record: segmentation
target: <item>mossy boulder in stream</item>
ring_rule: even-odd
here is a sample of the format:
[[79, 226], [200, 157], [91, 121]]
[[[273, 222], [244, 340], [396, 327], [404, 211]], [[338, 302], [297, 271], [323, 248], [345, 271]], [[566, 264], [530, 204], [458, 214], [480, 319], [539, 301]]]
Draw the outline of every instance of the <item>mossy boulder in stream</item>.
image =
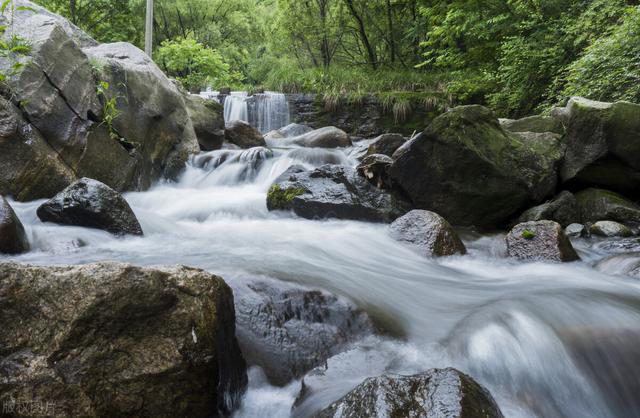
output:
[[532, 221], [549, 220], [556, 221], [564, 227], [573, 223], [580, 221], [580, 215], [578, 210], [576, 198], [571, 192], [563, 191], [551, 200], [542, 204], [529, 209], [522, 214], [518, 219], [518, 223]]
[[552, 221], [544, 220], [542, 221], [536, 221], [526, 222], [516, 225], [509, 233], [506, 238], [507, 250], [509, 256], [525, 261], [539, 261], [566, 262], [578, 260], [579, 258], [569, 239], [565, 234], [561, 225]]
[[390, 374], [367, 379], [341, 399], [317, 414], [314, 418], [333, 418], [338, 417], [361, 418], [411, 418], [415, 417], [434, 418], [503, 418], [501, 411], [489, 392], [469, 376], [449, 367], [448, 369], [433, 369], [421, 374], [406, 376]]
[[199, 96], [183, 92], [188, 113], [193, 125], [196, 136], [201, 150], [206, 151], [216, 150], [221, 148], [225, 138], [225, 125], [223, 111], [223, 106], [215, 100], [211, 99], [205, 99]]
[[595, 188], [589, 188], [576, 194], [577, 205], [583, 223], [593, 223], [599, 221], [606, 220], [619, 222], [625, 224], [640, 224], [640, 206], [635, 203], [616, 193], [607, 190]]
[[49, 406], [48, 414], [36, 407], [11, 416], [27, 418], [49, 416], [80, 417], [187, 417], [202, 418], [228, 416], [238, 405], [247, 381], [245, 363], [236, 340], [233, 293], [222, 279], [200, 270], [183, 267], [156, 269], [113, 263], [90, 264], [81, 266], [37, 267], [9, 263], [0, 265], [0, 298], [2, 305], [0, 312], [0, 402], [6, 409], [24, 404]]
[[457, 107], [435, 119], [423, 134], [401, 147], [395, 154], [395, 160], [390, 170], [391, 177], [406, 195], [410, 197], [415, 206], [438, 213], [455, 225], [473, 225], [484, 228], [490, 228], [502, 225], [517, 212], [550, 196], [555, 190], [557, 182], [557, 170], [563, 155], [562, 145], [556, 138], [549, 136], [522, 138], [501, 128], [493, 112], [481, 106], [474, 105]]
[[428, 256], [445, 256], [457, 254], [466, 254], [466, 249], [463, 243], [457, 234], [446, 220], [436, 213], [423, 210], [414, 210], [394, 221], [390, 226], [390, 231], [393, 238], [399, 241], [408, 243], [419, 248], [421, 252]]

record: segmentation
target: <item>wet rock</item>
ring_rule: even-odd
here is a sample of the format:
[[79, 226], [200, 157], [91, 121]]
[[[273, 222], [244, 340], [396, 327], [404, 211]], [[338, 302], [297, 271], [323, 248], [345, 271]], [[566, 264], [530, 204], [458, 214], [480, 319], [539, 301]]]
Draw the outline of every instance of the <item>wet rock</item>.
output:
[[357, 167], [357, 172], [363, 177], [378, 188], [383, 189], [391, 188], [391, 181], [388, 174], [388, 171], [393, 161], [389, 156], [382, 154], [372, 154], [365, 157]]
[[215, 100], [210, 99], [208, 100], [197, 95], [189, 94], [185, 94], [185, 100], [189, 116], [193, 125], [198, 142], [201, 150], [206, 151], [216, 150], [221, 148], [225, 138], [225, 126], [223, 112], [223, 106]]
[[283, 385], [296, 378], [300, 378], [308, 371], [326, 362], [328, 358], [348, 348], [350, 344], [374, 332], [374, 326], [366, 314], [351, 303], [327, 293], [267, 279], [235, 283], [233, 287], [235, 296], [237, 333], [241, 349], [249, 364], [262, 367], [270, 381], [279, 385]]
[[501, 418], [503, 415], [490, 393], [470, 377], [452, 368], [446, 369], [433, 369], [421, 374], [410, 376], [394, 375], [390, 374], [367, 379], [344, 397], [316, 415], [316, 418], [332, 418], [336, 417], [365, 418], [383, 417], [406, 418], [416, 417], [435, 418]]
[[225, 137], [227, 141], [236, 145], [242, 148], [265, 147], [266, 143], [261, 133], [244, 121], [237, 120], [231, 121], [226, 124], [225, 133]]
[[379, 154], [383, 154], [391, 157], [395, 151], [408, 140], [400, 134], [384, 134], [374, 139], [375, 140], [369, 146], [367, 151], [367, 155]]
[[102, 417], [106, 416], [205, 417], [227, 415], [237, 406], [246, 385], [246, 367], [235, 338], [233, 294], [223, 280], [204, 271], [182, 267], [156, 269], [113, 263], [104, 263], [64, 267], [33, 267], [9, 263], [0, 265], [0, 299], [4, 302], [0, 314], [0, 377], [0, 403], [7, 406], [12, 401], [52, 405], [56, 413], [27, 412], [20, 417], [64, 416]]
[[594, 235], [606, 237], [628, 237], [633, 235], [633, 232], [626, 226], [616, 222], [612, 221], [599, 221], [590, 226], [589, 231], [591, 235]]
[[637, 193], [640, 189], [640, 105], [627, 102], [603, 103], [576, 97], [570, 100], [566, 108], [560, 114], [567, 129], [564, 141], [567, 145], [567, 152], [560, 172], [563, 182], [571, 182], [609, 188], [624, 193]]
[[572, 223], [565, 228], [565, 234], [570, 237], [582, 237], [586, 235], [587, 235], [587, 231], [584, 225], [577, 223]]
[[557, 184], [557, 170], [563, 155], [562, 143], [552, 138], [525, 140], [501, 128], [496, 117], [489, 109], [476, 105], [457, 107], [435, 119], [422, 135], [410, 141], [394, 153], [395, 161], [390, 170], [391, 178], [405, 193], [416, 207], [437, 212], [455, 225], [473, 225], [483, 228], [491, 228], [502, 225], [517, 213], [532, 204], [538, 203], [552, 194]]
[[567, 191], [563, 191], [550, 201], [525, 211], [518, 219], [518, 223], [531, 221], [548, 220], [556, 221], [563, 226], [566, 226], [580, 220], [580, 215], [578, 211], [577, 202], [575, 196], [571, 193]]
[[92, 179], [82, 178], [68, 187], [53, 198], [41, 205], [37, 211], [38, 217], [44, 222], [51, 222], [66, 225], [71, 225], [101, 229], [117, 235], [143, 235], [141, 227], [135, 215], [126, 201], [121, 195], [101, 182]]
[[299, 124], [293, 123], [288, 125], [277, 130], [277, 132], [285, 138], [300, 136], [313, 131], [313, 128], [309, 127], [310, 126]]
[[345, 132], [333, 126], [329, 126], [311, 131], [299, 136], [284, 139], [278, 142], [278, 144], [320, 148], [335, 148], [348, 147], [352, 145], [351, 140]]
[[591, 223], [603, 220], [608, 220], [623, 223], [640, 223], [640, 206], [628, 200], [622, 196], [616, 193], [601, 189], [591, 188], [582, 191], [576, 194], [579, 212], [583, 223]]
[[23, 226], [12, 208], [4, 197], [0, 195], [0, 253], [9, 254], [17, 254], [29, 251], [29, 243]]
[[627, 276], [636, 278], [640, 278], [640, 252], [633, 252], [631, 253], [626, 253], [610, 256], [600, 261], [594, 266], [596, 270], [607, 274]]
[[269, 210], [292, 210], [299, 216], [310, 219], [334, 218], [388, 222], [393, 220], [407, 212], [409, 206], [405, 201], [391, 193], [378, 189], [356, 173], [355, 169], [348, 167], [332, 165], [326, 165], [309, 171], [300, 166], [293, 166], [280, 176], [271, 187], [267, 196], [267, 206]]
[[579, 258], [570, 241], [559, 224], [552, 221], [537, 221], [533, 222], [527, 222], [516, 225], [509, 233], [506, 238], [508, 256], [522, 260], [531, 261], [545, 261], [566, 262], [578, 260]]
[[391, 235], [398, 241], [407, 242], [420, 248], [420, 250], [429, 256], [445, 256], [457, 254], [466, 254], [466, 248], [456, 233], [448, 222], [436, 213], [423, 210], [414, 210], [394, 221], [390, 226]]
[[506, 119], [501, 119], [500, 122], [501, 126], [506, 130], [516, 133], [525, 132], [540, 133], [544, 133], [548, 132], [560, 135], [564, 135], [565, 129], [561, 121], [557, 118], [550, 116], [535, 115], [516, 120]]

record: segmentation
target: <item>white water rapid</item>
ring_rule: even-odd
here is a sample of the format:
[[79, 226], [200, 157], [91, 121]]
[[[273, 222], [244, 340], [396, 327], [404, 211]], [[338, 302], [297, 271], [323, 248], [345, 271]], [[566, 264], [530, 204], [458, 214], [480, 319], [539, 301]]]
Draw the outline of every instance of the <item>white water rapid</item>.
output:
[[[578, 239], [575, 244], [584, 261], [570, 264], [522, 263], [503, 258], [502, 235], [481, 236], [471, 232], [462, 233], [470, 254], [442, 259], [428, 259], [390, 238], [386, 225], [352, 221], [300, 219], [289, 213], [269, 213], [265, 205], [266, 193], [273, 180], [293, 163], [312, 167], [327, 163], [355, 164], [348, 150], [296, 149], [266, 151], [213, 151], [195, 157], [177, 183], [163, 183], [146, 192], [124, 194], [142, 224], [145, 237], [118, 238], [97, 230], [40, 223], [35, 214], [40, 201], [12, 204], [25, 226], [34, 250], [18, 257], [0, 256], [2, 260], [10, 259], [33, 264], [71, 264], [105, 260], [118, 260], [143, 265], [183, 264], [203, 268], [223, 276], [230, 284], [258, 274], [324, 289], [351, 299], [381, 323], [389, 336], [366, 338], [355, 349], [330, 359], [328, 375], [313, 382], [313, 393], [297, 408], [296, 416], [306, 417], [344, 394], [367, 377], [385, 372], [416, 373], [434, 367], [453, 366], [471, 375], [491, 391], [506, 417], [579, 418], [640, 417], [640, 281], [598, 273], [590, 264], [614, 250], [600, 242]], [[301, 382], [278, 389], [267, 384], [258, 369], [250, 371], [250, 386], [236, 418], [289, 417]]]

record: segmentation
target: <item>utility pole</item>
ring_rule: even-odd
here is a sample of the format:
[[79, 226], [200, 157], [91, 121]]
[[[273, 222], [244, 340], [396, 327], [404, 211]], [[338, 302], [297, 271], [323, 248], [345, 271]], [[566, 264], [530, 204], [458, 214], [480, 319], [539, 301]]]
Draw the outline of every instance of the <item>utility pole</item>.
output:
[[153, 37], [153, 32], [154, 0], [146, 0], [146, 14], [145, 37], [145, 51], [148, 56], [152, 59]]

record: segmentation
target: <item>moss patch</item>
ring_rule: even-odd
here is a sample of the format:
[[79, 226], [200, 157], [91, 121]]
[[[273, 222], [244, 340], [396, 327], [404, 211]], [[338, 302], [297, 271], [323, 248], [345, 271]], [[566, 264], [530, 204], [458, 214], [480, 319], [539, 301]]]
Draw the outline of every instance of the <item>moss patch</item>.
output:
[[530, 230], [526, 229], [521, 233], [522, 238], [529, 240], [533, 239], [536, 236], [535, 232], [534, 232]]
[[287, 209], [289, 205], [296, 197], [306, 193], [306, 189], [299, 187], [285, 188], [281, 188], [280, 185], [274, 184], [269, 190], [267, 194], [267, 201], [269, 209]]

